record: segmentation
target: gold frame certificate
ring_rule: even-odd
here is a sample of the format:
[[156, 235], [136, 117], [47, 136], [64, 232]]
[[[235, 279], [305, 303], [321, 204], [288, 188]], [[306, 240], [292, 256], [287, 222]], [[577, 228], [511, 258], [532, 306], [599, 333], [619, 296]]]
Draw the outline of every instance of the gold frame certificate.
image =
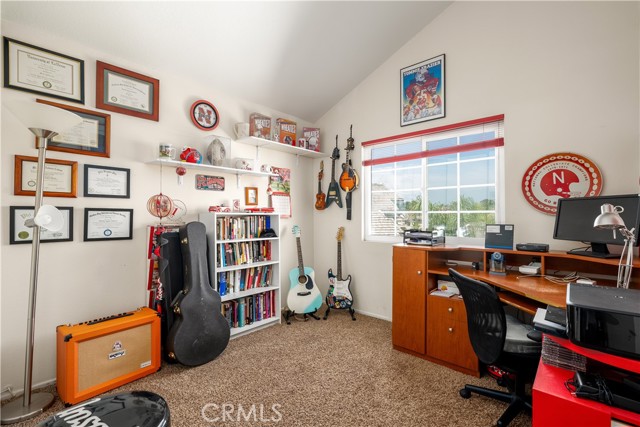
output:
[[5, 73], [4, 86], [10, 88], [41, 94], [74, 102], [84, 103], [84, 61], [79, 59], [12, 39], [4, 37], [4, 49]]
[[121, 168], [84, 164], [84, 197], [130, 198], [130, 170], [125, 168]]
[[[49, 197], [76, 197], [77, 181], [77, 162], [54, 159], [46, 159], [43, 186], [44, 196]], [[37, 170], [38, 160], [36, 157], [16, 155], [14, 169], [14, 195], [34, 196], [37, 184]]]
[[113, 240], [119, 240], [132, 239], [133, 213], [133, 209], [86, 208], [84, 209], [84, 241]]

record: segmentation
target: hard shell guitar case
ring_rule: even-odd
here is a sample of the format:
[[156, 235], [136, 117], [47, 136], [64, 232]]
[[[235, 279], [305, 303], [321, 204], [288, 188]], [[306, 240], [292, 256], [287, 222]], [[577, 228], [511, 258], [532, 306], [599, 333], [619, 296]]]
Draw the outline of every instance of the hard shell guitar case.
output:
[[176, 316], [167, 338], [167, 349], [169, 357], [187, 366], [197, 366], [211, 361], [221, 354], [227, 346], [230, 336], [229, 324], [221, 313], [221, 299], [219, 294], [210, 286], [207, 262], [207, 248], [204, 223], [199, 222], [192, 222], [180, 227], [179, 232], [183, 260], [184, 282], [184, 288], [174, 305], [174, 312]]

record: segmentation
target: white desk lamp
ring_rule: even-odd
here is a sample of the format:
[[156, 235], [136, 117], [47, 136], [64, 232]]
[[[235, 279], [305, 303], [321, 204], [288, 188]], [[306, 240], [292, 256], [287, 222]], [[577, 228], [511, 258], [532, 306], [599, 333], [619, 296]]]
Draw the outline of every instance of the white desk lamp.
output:
[[635, 238], [634, 234], [635, 228], [628, 229], [619, 214], [623, 212], [624, 208], [620, 206], [614, 206], [608, 203], [601, 206], [601, 214], [594, 220], [594, 227], [600, 229], [608, 229], [613, 230], [614, 240], [618, 229], [624, 238], [625, 243], [620, 258], [617, 282], [617, 287], [628, 289], [631, 276]]
[[55, 397], [50, 393], [38, 393], [32, 394], [32, 379], [35, 315], [36, 306], [40, 234], [40, 227], [51, 230], [60, 229], [63, 224], [62, 215], [55, 207], [42, 204], [44, 180], [46, 149], [49, 140], [63, 131], [81, 123], [83, 118], [75, 114], [59, 108], [30, 101], [16, 101], [6, 104], [8, 108], [22, 124], [30, 130], [37, 138], [38, 158], [34, 213], [34, 218], [26, 221], [25, 225], [32, 227], [32, 246], [28, 313], [27, 326], [27, 343], [25, 357], [24, 393], [22, 403], [19, 398], [2, 406], [1, 424], [13, 424], [34, 417], [52, 405]]

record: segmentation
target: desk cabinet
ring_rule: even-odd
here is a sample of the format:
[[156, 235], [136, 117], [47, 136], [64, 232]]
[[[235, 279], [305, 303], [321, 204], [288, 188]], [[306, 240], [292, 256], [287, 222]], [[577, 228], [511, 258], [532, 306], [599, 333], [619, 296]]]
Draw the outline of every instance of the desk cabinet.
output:
[[426, 298], [427, 294], [426, 281], [426, 264], [427, 254], [423, 251], [408, 251], [394, 246], [393, 253], [393, 289], [392, 312], [400, 314], [392, 319], [392, 340], [394, 344], [405, 349], [421, 354], [425, 354], [426, 333], [425, 329], [426, 317]]

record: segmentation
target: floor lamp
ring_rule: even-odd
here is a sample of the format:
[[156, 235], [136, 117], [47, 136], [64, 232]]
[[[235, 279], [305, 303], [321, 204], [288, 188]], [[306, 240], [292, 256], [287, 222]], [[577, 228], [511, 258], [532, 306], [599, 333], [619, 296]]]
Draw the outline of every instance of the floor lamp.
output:
[[54, 397], [51, 393], [38, 393], [32, 394], [32, 380], [34, 339], [40, 238], [40, 227], [51, 228], [53, 222], [58, 222], [55, 218], [57, 211], [54, 207], [42, 206], [46, 150], [48, 141], [63, 131], [81, 123], [82, 117], [62, 109], [30, 101], [16, 101], [7, 105], [10, 112], [37, 137], [38, 158], [34, 213], [34, 220], [29, 220], [24, 224], [32, 228], [32, 246], [28, 311], [27, 326], [27, 339], [25, 357], [24, 393], [22, 401], [18, 399], [7, 404], [2, 407], [1, 424], [13, 424], [34, 417], [52, 405]]

